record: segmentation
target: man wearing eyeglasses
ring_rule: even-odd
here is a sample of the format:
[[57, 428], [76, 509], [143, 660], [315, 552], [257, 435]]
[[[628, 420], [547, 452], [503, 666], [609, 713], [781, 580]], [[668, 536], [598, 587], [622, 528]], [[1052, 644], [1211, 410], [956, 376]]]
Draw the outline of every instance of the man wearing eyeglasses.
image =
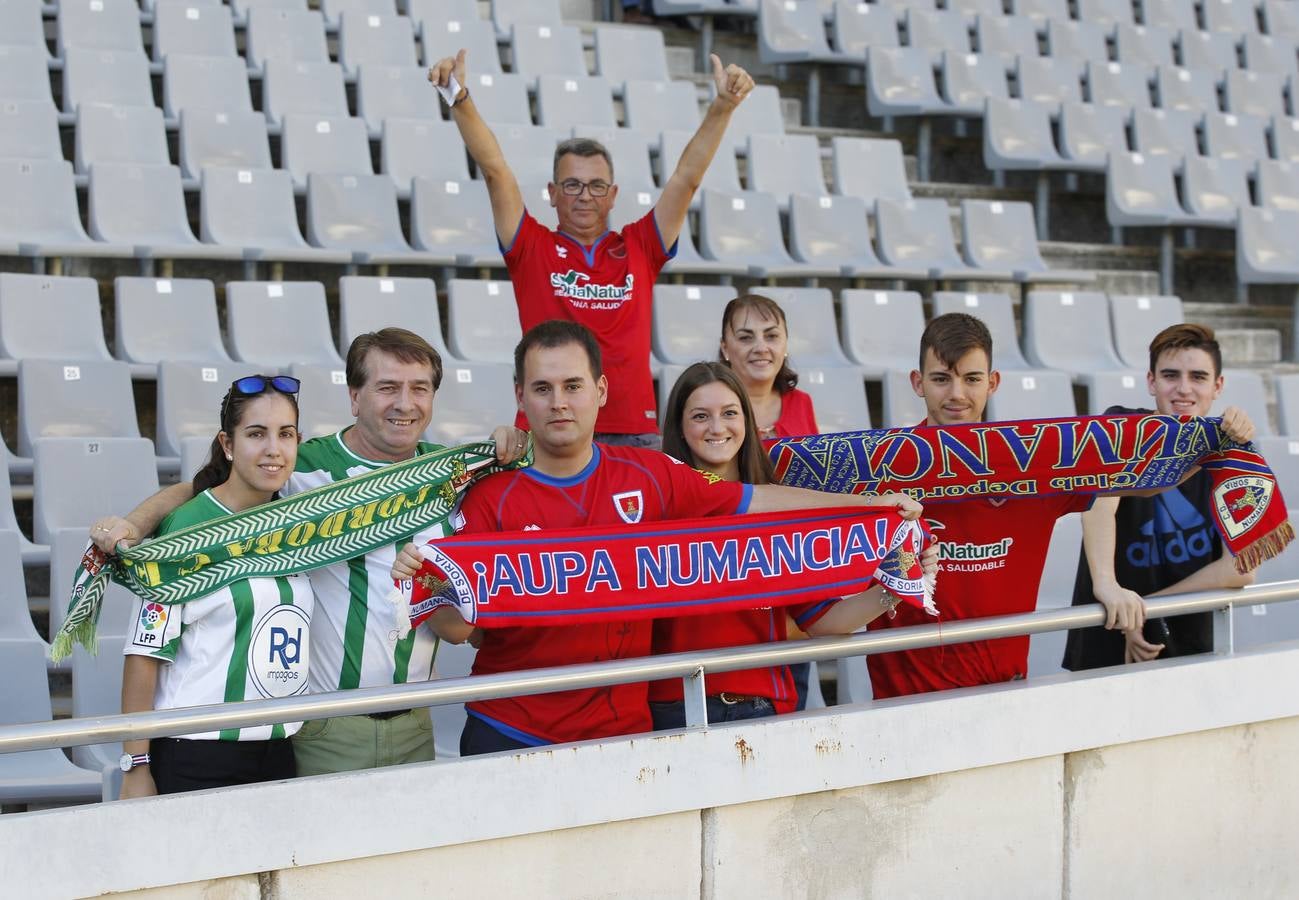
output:
[[492, 132], [475, 107], [467, 85], [466, 50], [442, 60], [429, 70], [429, 80], [449, 97], [452, 117], [488, 188], [497, 235], [515, 292], [523, 332], [547, 320], [564, 319], [579, 322], [595, 334], [604, 358], [609, 384], [609, 403], [600, 411], [595, 438], [598, 442], [654, 447], [659, 445], [653, 384], [649, 367], [652, 291], [661, 267], [672, 258], [692, 198], [716, 152], [735, 109], [755, 86], [751, 76], [736, 64], [724, 67], [716, 55], [710, 56], [716, 95], [651, 212], [618, 232], [609, 232], [608, 219], [617, 197], [613, 160], [601, 143], [586, 139], [565, 140], [556, 147], [549, 197], [558, 217], [558, 230], [547, 229], [528, 213], [518, 182]]

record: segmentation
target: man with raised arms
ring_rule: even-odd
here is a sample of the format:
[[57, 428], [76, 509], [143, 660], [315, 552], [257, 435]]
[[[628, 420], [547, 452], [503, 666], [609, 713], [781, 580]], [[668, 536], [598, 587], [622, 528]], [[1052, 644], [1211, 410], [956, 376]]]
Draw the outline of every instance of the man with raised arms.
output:
[[[934, 596], [940, 622], [1028, 612], [1034, 609], [1055, 521], [1065, 514], [1087, 510], [1095, 494], [1057, 493], [928, 503], [925, 520], [939, 542], [942, 571]], [[911, 372], [913, 391], [925, 401], [927, 416], [922, 425], [957, 425], [982, 422], [988, 399], [999, 387], [1000, 374], [992, 368], [992, 338], [982, 321], [961, 312], [933, 318], [921, 336], [918, 370]], [[1030, 637], [1020, 636], [869, 656], [867, 661], [875, 698], [882, 698], [1026, 678]], [[903, 604], [892, 619], [875, 619], [874, 629], [934, 623], [932, 617]], [[1237, 410], [1224, 417], [1224, 428], [1233, 439], [1247, 439], [1253, 429]], [[1124, 492], [1125, 496], [1153, 495], [1159, 491]]]
[[[737, 65], [723, 67], [717, 55], [710, 56], [716, 95], [650, 213], [615, 233], [607, 225], [618, 194], [612, 157], [600, 143], [585, 139], [565, 140], [555, 150], [549, 197], [559, 219], [556, 232], [543, 227], [528, 211], [517, 180], [492, 132], [479, 113], [468, 88], [459, 88], [450, 113], [488, 188], [497, 236], [514, 288], [522, 330], [554, 318], [580, 322], [597, 337], [609, 375], [610, 401], [599, 414], [596, 437], [602, 442], [654, 448], [659, 445], [650, 359], [653, 286], [663, 265], [676, 254], [676, 244], [691, 202], [720, 144], [735, 109], [753, 89], [753, 79]], [[467, 84], [467, 51], [441, 60], [429, 70], [429, 81], [444, 89]]]
[[[469, 489], [461, 504], [457, 533], [536, 530], [618, 525], [659, 520], [849, 505], [892, 508], [913, 519], [920, 514], [920, 504], [900, 494], [846, 496], [771, 485], [752, 485], [712, 479], [658, 451], [594, 443], [597, 415], [608, 399], [608, 383], [602, 372], [600, 348], [591, 332], [576, 323], [556, 320], [529, 329], [515, 351], [516, 399], [532, 431], [535, 463], [529, 468], [489, 476]], [[646, 683], [638, 683], [467, 703], [468, 718], [461, 740], [461, 755], [467, 755], [651, 731]], [[483, 674], [648, 655], [651, 648], [652, 622], [648, 620], [552, 627], [507, 627], [476, 631], [451, 607], [441, 607], [429, 620], [440, 637], [456, 643], [482, 639], [472, 673]], [[397, 580], [413, 577], [423, 560], [415, 543], [403, 547], [392, 573]]]

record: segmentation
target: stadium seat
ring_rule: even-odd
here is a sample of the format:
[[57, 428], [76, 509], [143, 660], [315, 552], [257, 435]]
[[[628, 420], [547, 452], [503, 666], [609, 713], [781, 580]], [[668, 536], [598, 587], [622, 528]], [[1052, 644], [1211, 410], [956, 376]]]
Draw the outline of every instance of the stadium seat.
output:
[[1234, 70], [1227, 73], [1223, 97], [1226, 111], [1239, 115], [1243, 114], [1265, 118], [1287, 115], [1284, 93], [1288, 76], [1271, 73], [1261, 73], [1253, 71]]
[[1299, 167], [1289, 161], [1261, 160], [1258, 165], [1256, 176], [1257, 195], [1261, 207], [1299, 212]]
[[1198, 30], [1198, 26], [1194, 0], [1141, 0], [1142, 20], [1144, 25], [1178, 29]]
[[1061, 60], [1072, 60], [1103, 63], [1109, 60], [1105, 29], [1096, 23], [1087, 20], [1071, 21], [1067, 19], [1049, 19], [1046, 29], [1046, 40], [1049, 56]]
[[371, 15], [349, 10], [343, 13], [339, 35], [339, 61], [348, 77], [356, 77], [360, 67], [366, 64], [414, 68], [418, 65], [413, 23], [408, 17], [393, 15]]
[[61, 160], [44, 160], [0, 159], [0, 195], [7, 199], [0, 206], [0, 252], [11, 255], [36, 256], [130, 256], [130, 247], [97, 244], [88, 237], [82, 227], [71, 163]]
[[358, 335], [396, 324], [415, 332], [425, 338], [443, 358], [444, 364], [452, 357], [443, 338], [437, 298], [437, 287], [431, 279], [360, 276], [345, 276], [339, 279], [339, 351], [344, 360], [352, 342]]
[[[1287, 436], [1299, 436], [1299, 374], [1294, 373], [1274, 374], [1273, 381], [1275, 389], [1278, 413], [1278, 433]], [[1299, 496], [1299, 491], [1295, 491], [1292, 496]]]
[[944, 5], [945, 10], [960, 12], [965, 18], [967, 25], [975, 26], [980, 16], [987, 18], [994, 16], [1000, 17], [1005, 15], [1001, 0], [948, 0]]
[[867, 4], [850, 0], [835, 0], [830, 27], [833, 47], [842, 54], [861, 58], [869, 47], [886, 48], [899, 47], [897, 15], [888, 4], [878, 3]]
[[846, 289], [840, 294], [841, 314], [840, 332], [843, 346], [849, 359], [862, 370], [867, 378], [881, 379], [890, 371], [907, 372], [916, 367], [916, 352], [925, 324], [921, 296], [913, 292]]
[[754, 277], [813, 276], [817, 274], [837, 274], [837, 269], [821, 270], [796, 262], [784, 246], [778, 204], [772, 195], [751, 192], [740, 194], [719, 192], [706, 188], [701, 191], [700, 218], [700, 251], [710, 260], [742, 266]]
[[860, 54], [846, 54], [830, 49], [820, 4], [814, 3], [786, 3], [782, 0], [760, 0], [757, 24], [757, 42], [760, 62], [774, 64], [860, 61]]
[[469, 20], [444, 19], [440, 17], [433, 21], [426, 21], [422, 28], [421, 43], [425, 65], [432, 66], [443, 58], [456, 55], [461, 48], [467, 50], [466, 63], [471, 81], [479, 74], [502, 74], [500, 55], [495, 32], [491, 23], [475, 19]]
[[668, 364], [683, 367], [698, 361], [718, 359], [723, 312], [727, 304], [738, 295], [736, 289], [730, 286], [672, 285], [659, 283], [654, 288], [652, 343], [655, 356]]
[[[18, 386], [19, 403], [17, 449], [20, 456], [31, 456], [35, 442], [43, 438], [138, 438], [139, 434], [128, 364], [111, 360], [71, 361], [26, 358], [19, 363]], [[35, 540], [40, 543], [48, 543], [41, 524], [37, 522]], [[73, 497], [65, 502], [76, 504]]]
[[1141, 373], [1142, 369], [1133, 369], [1129, 371], [1093, 372], [1088, 380], [1088, 406], [1084, 413], [1088, 415], [1101, 415], [1112, 406], [1121, 406], [1134, 409], [1147, 409], [1153, 407], [1153, 399], [1149, 394], [1145, 377]]
[[311, 244], [328, 249], [350, 251], [355, 260], [376, 264], [393, 263], [431, 263], [449, 265], [454, 261], [452, 256], [438, 257], [412, 250], [403, 233], [395, 187], [391, 179], [383, 175], [311, 173], [308, 178], [306, 210], [306, 237]]
[[910, 381], [910, 370], [917, 364], [913, 361], [908, 370], [892, 369], [885, 373], [883, 380], [882, 400], [883, 428], [912, 427], [927, 420], [927, 411], [924, 400], [916, 395]]
[[1299, 58], [1296, 54], [1295, 38], [1285, 36], [1273, 35], [1246, 34], [1242, 43], [1244, 67], [1250, 71], [1276, 74], [1285, 77], [1299, 74]]
[[990, 13], [978, 15], [976, 27], [978, 52], [983, 55], [992, 55], [1001, 59], [1009, 68], [1013, 67], [1016, 58], [1022, 55], [1031, 57], [1039, 55], [1039, 39], [1036, 25], [1032, 19], [1022, 16], [1009, 16]]
[[860, 371], [855, 367], [813, 367], [799, 365], [796, 370], [799, 376], [798, 387], [810, 395], [814, 408], [816, 421], [821, 433], [840, 433], [871, 429], [871, 422], [865, 386]]
[[1139, 26], [1130, 24], [1119, 24], [1116, 31], [1117, 60], [1125, 66], [1135, 65], [1148, 67], [1161, 66], [1175, 66], [1173, 48], [1176, 32], [1159, 26]]
[[481, 181], [456, 181], [416, 177], [412, 183], [412, 196], [410, 208], [411, 242], [416, 249], [454, 257], [458, 266], [504, 266], [486, 187]]
[[104, 338], [97, 284], [93, 278], [0, 273], [0, 374], [11, 376], [17, 372], [16, 360], [29, 359], [84, 360], [111, 360]]
[[7, 101], [22, 100], [49, 103], [54, 103], [50, 82], [47, 53], [43, 47], [29, 46], [0, 46], [0, 100]]
[[1036, 171], [1064, 167], [1064, 162], [1055, 146], [1051, 125], [1051, 112], [1048, 107], [1031, 101], [1012, 99], [988, 99], [986, 107], [983, 131], [983, 162], [989, 170], [1031, 170]]
[[[120, 439], [100, 440], [92, 454], [87, 441], [58, 439], [42, 441], [38, 451], [36, 502], [50, 520], [49, 536], [51, 564], [50, 585], [52, 600], [50, 611], [51, 634], [62, 626], [76, 568], [85, 551], [90, 525], [101, 516], [119, 513], [159, 490], [150, 441], [143, 439]], [[139, 600], [124, 586], [113, 584], [106, 589], [100, 621], [106, 634], [121, 633]], [[84, 503], [77, 505], [55, 495], [61, 490], [75, 497], [84, 490]]]
[[421, 29], [424, 23], [440, 24], [444, 21], [474, 22], [480, 21], [478, 0], [404, 0], [398, 4], [403, 13], [411, 17], [417, 24], [417, 29]]
[[638, 192], [656, 193], [656, 189], [650, 158], [650, 147], [657, 142], [657, 138], [634, 130], [614, 127], [602, 128], [585, 126], [573, 128], [573, 137], [593, 139], [601, 143], [610, 153], [614, 164], [614, 180], [619, 189], [619, 200], [626, 194], [634, 194]]
[[912, 46], [904, 48], [869, 48], [867, 55], [867, 107], [871, 116], [880, 117], [895, 115], [910, 116], [947, 113], [949, 105], [939, 96], [934, 76], [935, 59], [941, 60], [941, 54], [934, 58], [928, 50]]
[[1012, 421], [1074, 416], [1077, 412], [1069, 375], [1063, 372], [1044, 371], [1004, 373], [997, 390], [988, 399], [986, 417], [988, 421]]
[[1167, 156], [1147, 157], [1139, 153], [1111, 153], [1107, 181], [1107, 219], [1112, 226], [1148, 226], [1163, 227], [1192, 224], [1178, 199], [1172, 165]]
[[342, 365], [324, 366], [294, 363], [289, 372], [302, 383], [299, 398], [299, 429], [304, 439], [333, 434], [355, 423], [355, 417], [352, 412], [345, 370]]
[[1155, 83], [1160, 108], [1171, 111], [1186, 111], [1198, 117], [1205, 112], [1216, 112], [1219, 108], [1217, 84], [1217, 76], [1204, 69], [1170, 68], [1162, 65], [1156, 71]]
[[1079, 21], [1093, 23], [1110, 31], [1114, 26], [1132, 25], [1134, 21], [1132, 5], [1130, 0], [1076, 0], [1077, 17]]
[[264, 72], [269, 61], [324, 63], [329, 61], [323, 17], [318, 10], [290, 10], [258, 6], [249, 12], [246, 36], [246, 55], [250, 69]]
[[1264, 0], [1260, 6], [1267, 29], [1267, 34], [1274, 36], [1284, 36], [1292, 38], [1299, 38], [1299, 10], [1289, 6], [1287, 0]]
[[1109, 294], [1110, 318], [1115, 339], [1115, 348], [1120, 358], [1128, 368], [1145, 372], [1149, 367], [1148, 352], [1150, 341], [1164, 328], [1184, 321], [1182, 302], [1177, 296], [1156, 295], [1152, 296], [1116, 294]]
[[[741, 189], [734, 155], [724, 144], [718, 151], [705, 171], [701, 187], [728, 193], [739, 193]], [[689, 132], [666, 131], [662, 132], [659, 158], [659, 184], [665, 184], [677, 166], [681, 155], [692, 136]], [[692, 208], [697, 208], [702, 199], [700, 192], [696, 192], [691, 201]]]
[[329, 118], [305, 115], [288, 114], [284, 117], [281, 142], [282, 168], [290, 173], [293, 178], [295, 189], [300, 191], [306, 188], [308, 176], [314, 173], [372, 175], [370, 151], [367, 128], [361, 119], [341, 117]]
[[[1184, 68], [1203, 71], [1209, 74], [1216, 80], [1220, 80], [1227, 72], [1238, 67], [1237, 36], [1225, 33], [1216, 33], [1200, 31], [1194, 24], [1194, 15], [1192, 11], [1192, 24], [1184, 27], [1180, 32], [1181, 64]], [[1153, 0], [1146, 0], [1147, 8]], [[1188, 7], [1191, 0], [1187, 0]]]
[[[41, 642], [30, 613], [23, 571], [22, 549], [23, 539], [15, 523], [6, 522], [4, 527], [0, 527], [0, 640], [7, 641], [18, 640]], [[3, 501], [10, 504], [8, 512], [0, 511], [0, 520], [13, 520], [12, 503], [8, 495], [7, 483], [0, 491]]]
[[1128, 152], [1125, 111], [1117, 107], [1108, 107], [1072, 102], [1060, 103], [1059, 135], [1060, 155], [1070, 169], [1080, 171], [1105, 172], [1110, 153]]
[[[228, 362], [229, 356], [222, 343], [214, 285], [207, 279], [188, 279], [119, 277], [114, 280], [115, 345], [118, 358], [131, 363], [155, 367], [164, 361], [203, 362]], [[175, 447], [163, 455], [176, 455]]]
[[[379, 138], [384, 132], [384, 121], [390, 118], [416, 120], [423, 124], [443, 125], [435, 92], [430, 89], [426, 70], [416, 66], [395, 66], [376, 64], [364, 64], [360, 67], [357, 82], [357, 116], [365, 121], [371, 138]], [[438, 155], [447, 155], [443, 149]]]
[[142, 52], [114, 51], [75, 47], [65, 51], [63, 86], [63, 110], [73, 114], [82, 103], [148, 107], [154, 104], [148, 61]]
[[530, 126], [533, 122], [528, 95], [528, 79], [519, 74], [470, 73], [468, 77], [474, 92], [475, 104], [484, 120], [494, 127], [502, 125]]
[[965, 259], [970, 265], [980, 269], [1009, 270], [1016, 281], [1026, 283], [1086, 283], [1096, 280], [1093, 272], [1077, 270], [1051, 269], [1042, 258], [1038, 246], [1037, 229], [1031, 204], [1018, 202], [968, 200], [961, 201], [962, 219], [962, 246]]
[[514, 71], [530, 79], [543, 74], [562, 75], [584, 77], [587, 73], [580, 31], [572, 26], [520, 22], [513, 31], [511, 45]]
[[166, 165], [148, 166], [121, 164], [98, 163], [90, 168], [88, 199], [88, 217], [90, 232], [95, 239], [132, 247], [134, 255], [140, 258], [187, 258], [236, 259], [239, 254], [231, 249], [199, 243], [191, 232], [178, 167]]
[[1085, 61], [1070, 58], [1034, 57], [1021, 56], [1018, 61], [1017, 74], [1020, 97], [1022, 101], [1044, 105], [1053, 110], [1061, 103], [1082, 103], [1081, 76], [1086, 65]]
[[200, 218], [202, 240], [206, 243], [239, 250], [244, 259], [296, 262], [347, 263], [353, 258], [350, 252], [326, 250], [312, 247], [303, 239], [298, 222], [291, 176], [285, 171], [206, 167], [202, 170]]
[[790, 194], [798, 194], [810, 197], [828, 196], [823, 180], [818, 140], [812, 135], [752, 135], [748, 143], [748, 189], [773, 194], [784, 212], [788, 211]]
[[993, 341], [993, 367], [1002, 371], [1020, 371], [1032, 368], [1024, 357], [1019, 345], [1012, 302], [1008, 294], [1000, 293], [978, 293], [936, 292], [933, 297], [933, 312], [935, 317], [951, 313], [964, 313], [980, 319], [988, 329]]
[[381, 171], [392, 179], [401, 197], [409, 197], [413, 178], [419, 177], [467, 182], [470, 177], [466, 153], [454, 123], [433, 119], [386, 118], [382, 123]]
[[826, 288], [764, 286], [760, 291], [780, 304], [792, 326], [788, 328], [787, 349], [793, 365], [807, 367], [838, 368], [852, 365], [840, 345], [836, 323], [833, 294]]
[[63, 155], [59, 126], [58, 112], [49, 101], [0, 101], [0, 158], [13, 159], [39, 159], [62, 161]]
[[452, 279], [448, 284], [447, 321], [447, 340], [454, 355], [464, 361], [513, 364], [513, 347], [522, 337], [513, 287], [510, 282]]
[[236, 360], [276, 365], [286, 368], [292, 363], [309, 363], [338, 368], [342, 363], [331, 335], [323, 284], [316, 282], [229, 282], [226, 287], [227, 334], [232, 354]]
[[743, 153], [750, 136], [756, 134], [783, 134], [785, 130], [778, 89], [771, 85], [757, 85], [733, 113], [722, 143], [723, 148], [728, 144], [735, 153]]
[[1035, 20], [1055, 20], [1064, 21], [1070, 18], [1067, 0], [1012, 0], [1011, 6], [1014, 14], [1031, 18]]
[[252, 9], [260, 7], [291, 10], [306, 10], [308, 6], [306, 0], [229, 0], [236, 24], [240, 27], [246, 27]]
[[182, 55], [204, 57], [238, 57], [230, 7], [218, 3], [208, 4], [191, 4], [184, 1], [156, 4], [154, 12], [152, 47], [152, 59], [160, 62], [173, 55]]
[[[199, 438], [205, 451], [220, 427], [219, 412], [223, 398], [235, 379], [260, 372], [262, 363], [233, 362], [227, 358], [223, 360], [164, 360], [158, 366], [156, 405], [157, 417], [157, 449], [160, 456], [184, 456], [184, 442], [190, 438]], [[181, 478], [191, 475], [182, 468]]]
[[[506, 160], [522, 187], [548, 184], [553, 175], [553, 151], [559, 142], [569, 137], [571, 131], [526, 125], [503, 126], [493, 129]], [[531, 200], [531, 195], [525, 193], [525, 197]]]
[[873, 207], [876, 200], [883, 198], [903, 202], [911, 200], [901, 143], [897, 140], [858, 138], [837, 136], [832, 139], [832, 176], [834, 193], [859, 198], [869, 207]]
[[1209, 112], [1205, 115], [1203, 128], [1205, 155], [1241, 159], [1251, 168], [1256, 161], [1269, 158], [1266, 135], [1267, 120], [1256, 116]]
[[140, 11], [134, 0], [67, 0], [58, 4], [57, 29], [58, 56], [66, 57], [66, 51], [71, 48], [91, 50], [117, 51], [143, 55], [143, 46], [140, 28]]
[[266, 119], [260, 112], [231, 113], [190, 109], [181, 114], [179, 136], [180, 165], [183, 176], [190, 180], [200, 179], [204, 168], [212, 166], [232, 168], [270, 170], [272, 165]]
[[[620, 186], [619, 193], [609, 217], [609, 230], [618, 231], [649, 213], [657, 202], [660, 191], [656, 188], [650, 188], [638, 191], [628, 189], [626, 186]], [[683, 233], [688, 233], [689, 224], [688, 217], [682, 226]], [[618, 181], [622, 181], [622, 173], [618, 170]]]
[[1004, 62], [1000, 58], [989, 55], [959, 54], [948, 51], [942, 56], [943, 86], [942, 94], [954, 113], [975, 117], [983, 116], [986, 101], [990, 98], [1008, 99], [1009, 93]]
[[866, 204], [858, 197], [817, 197], [794, 193], [791, 199], [788, 230], [790, 251], [795, 260], [822, 268], [835, 268], [845, 277], [921, 280], [927, 277], [927, 271], [899, 269], [880, 263], [871, 242]]
[[909, 47], [927, 51], [931, 64], [938, 65], [945, 50], [963, 55], [971, 52], [969, 28], [962, 13], [947, 10], [939, 11], [922, 9], [916, 6], [909, 6], [907, 10], [906, 26], [909, 37]]
[[976, 269], [967, 265], [957, 252], [951, 225], [951, 211], [944, 199], [914, 199], [903, 204], [881, 198], [876, 205], [876, 225], [880, 256], [888, 264], [902, 268], [927, 270], [932, 280], [1011, 280], [1010, 271]]
[[1268, 410], [1267, 393], [1261, 374], [1258, 370], [1225, 367], [1222, 371], [1223, 379], [1223, 390], [1210, 409], [1210, 416], [1219, 416], [1227, 406], [1236, 406], [1242, 408], [1249, 416], [1255, 425], [1257, 433], [1260, 437], [1269, 437], [1277, 433], [1272, 426]]
[[1299, 119], [1274, 117], [1272, 121], [1270, 131], [1272, 136], [1275, 155], [1278, 160], [1294, 163], [1299, 163]]
[[1235, 226], [1238, 208], [1251, 205], [1247, 171], [1240, 159], [1218, 159], [1187, 156], [1183, 172], [1183, 185], [1184, 205], [1198, 226], [1231, 228]]
[[48, 57], [48, 51], [45, 39], [45, 29], [41, 5], [20, 0], [0, 0], [0, 34], [4, 35], [5, 45], [35, 48]]
[[287, 114], [345, 118], [350, 116], [345, 90], [342, 68], [336, 64], [328, 62], [303, 62], [276, 58], [267, 62], [262, 87], [262, 108], [271, 125], [280, 125]]
[[193, 476], [207, 463], [211, 451], [212, 439], [205, 436], [191, 436], [182, 439], [180, 456], [181, 462], [180, 475], [182, 479], [192, 480]]
[[[747, 265], [741, 262], [730, 262], [707, 259], [696, 249], [699, 244], [698, 229], [693, 233], [689, 216], [679, 234], [675, 256], [664, 265], [662, 272], [669, 275], [705, 274], [710, 275], [733, 275], [744, 274], [748, 271]], [[657, 198], [637, 195], [635, 207], [627, 203], [625, 216], [618, 224], [625, 224], [650, 210]], [[623, 211], [616, 206], [613, 215], [624, 215]]]
[[1035, 291], [1029, 291], [1024, 300], [1022, 314], [1024, 347], [1027, 359], [1038, 368], [1061, 370], [1079, 380], [1093, 372], [1127, 370], [1115, 351], [1112, 337], [1108, 302], [1104, 294], [1096, 292]]
[[[1042, 610], [1065, 608], [1071, 605], [1082, 540], [1081, 513], [1070, 513], [1055, 520], [1038, 590], [1036, 608]], [[1063, 655], [1068, 633], [1064, 631], [1036, 633], [1030, 637], [1027, 674], [1030, 679], [1061, 673]]]
[[134, 107], [85, 104], [78, 109], [76, 119], [75, 156], [75, 171], [80, 174], [88, 173], [92, 164], [113, 163], [167, 166], [170, 162], [162, 113], [157, 107]]
[[433, 442], [449, 446], [484, 440], [495, 426], [513, 421], [517, 411], [514, 397], [513, 366], [499, 363], [472, 363], [456, 361], [444, 370], [443, 382], [436, 399], [436, 412], [426, 433]]
[[1173, 109], [1138, 109], [1133, 113], [1132, 130], [1135, 151], [1146, 157], [1167, 157], [1174, 169], [1180, 168], [1184, 158], [1199, 156], [1196, 129], [1199, 116], [1188, 111]]
[[167, 58], [164, 64], [163, 93], [163, 109], [169, 119], [178, 119], [184, 110], [199, 110], [240, 114], [253, 112], [246, 67], [241, 59], [234, 57], [227, 58], [172, 55]]
[[1250, 0], [1245, 2], [1229, 0], [1201, 0], [1200, 4], [1203, 16], [1204, 30], [1212, 32], [1225, 32], [1239, 34], [1257, 33], [1258, 27], [1256, 4]]
[[508, 37], [517, 25], [559, 25], [562, 20], [559, 0], [491, 0], [491, 19], [501, 40]]
[[666, 82], [670, 79], [663, 36], [660, 31], [648, 28], [600, 25], [595, 28], [595, 73], [604, 78], [617, 91], [627, 81]]
[[599, 76], [580, 77], [549, 75], [540, 75], [537, 80], [537, 108], [539, 125], [563, 130], [575, 127], [616, 127], [617, 123], [609, 84]]
[[350, 13], [359, 14], [363, 16], [392, 16], [396, 12], [392, 0], [321, 0], [319, 5], [328, 29], [338, 29], [345, 14]]
[[1299, 247], [1294, 240], [1294, 235], [1299, 233], [1299, 213], [1285, 210], [1242, 207], [1239, 212], [1236, 234], [1236, 261], [1237, 279], [1240, 284], [1273, 283], [1292, 284], [1299, 283]]
[[[72, 716], [79, 719], [120, 713], [123, 669], [122, 659], [126, 636], [125, 631], [136, 613], [133, 608], [122, 617], [109, 616], [119, 610], [109, 608], [101, 618], [97, 640], [97, 652], [92, 654], [82, 647], [74, 647], [71, 658], [72, 680]], [[73, 747], [71, 753], [74, 764], [94, 772], [116, 769], [122, 753], [121, 742]]]
[[623, 97], [626, 124], [628, 128], [656, 134], [666, 131], [679, 131], [686, 134], [693, 134], [701, 122], [695, 84], [687, 81], [648, 81], [628, 80], [625, 86]]
[[1115, 62], [1108, 63], [1092, 61], [1088, 63], [1087, 74], [1089, 101], [1094, 104], [1116, 106], [1123, 108], [1147, 108], [1152, 105], [1150, 88], [1151, 74], [1148, 66], [1122, 64]]

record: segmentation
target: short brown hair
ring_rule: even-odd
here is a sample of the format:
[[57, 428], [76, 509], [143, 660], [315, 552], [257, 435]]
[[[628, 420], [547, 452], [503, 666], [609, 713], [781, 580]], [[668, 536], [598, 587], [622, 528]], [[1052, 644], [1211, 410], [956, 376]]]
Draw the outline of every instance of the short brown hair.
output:
[[600, 156], [604, 158], [609, 167], [611, 182], [614, 176], [614, 165], [609, 151], [598, 141], [586, 138], [571, 138], [560, 142], [555, 149], [552, 168], [552, 180], [558, 182], [558, 165], [563, 156], [570, 154], [586, 158]]
[[919, 370], [923, 372], [926, 351], [932, 349], [937, 360], [946, 367], [954, 366], [963, 356], [973, 350], [980, 349], [986, 353], [990, 369], [992, 364], [992, 338], [987, 326], [979, 319], [966, 313], [949, 313], [930, 320], [921, 337], [919, 355]]
[[350, 345], [346, 360], [346, 380], [349, 387], [358, 389], [364, 386], [370, 374], [366, 366], [368, 354], [373, 349], [389, 354], [404, 363], [428, 363], [432, 371], [432, 387], [435, 392], [439, 389], [443, 373], [443, 367], [440, 355], [424, 338], [409, 330], [396, 327], [388, 327], [379, 330], [358, 335]]
[[1149, 358], [1150, 372], [1155, 373], [1160, 355], [1170, 350], [1199, 349], [1208, 353], [1212, 360], [1214, 369], [1213, 374], [1215, 379], [1221, 374], [1222, 366], [1221, 351], [1212, 328], [1197, 323], [1185, 323], [1170, 326], [1159, 332], [1152, 341], [1149, 348]]
[[[775, 320], [785, 329], [788, 337], [788, 325], [784, 311], [775, 300], [764, 295], [751, 293], [738, 296], [729, 302], [724, 310], [722, 318], [722, 338], [724, 339], [728, 327], [734, 332], [731, 323], [733, 316], [743, 311], [756, 312], [760, 317]], [[781, 363], [775, 379], [775, 387], [782, 395], [796, 388], [799, 380], [799, 375], [790, 367], [787, 356]], [[730, 363], [722, 354], [719, 347], [719, 360], [729, 367]]]
[[515, 384], [524, 385], [524, 363], [527, 351], [535, 347], [551, 349], [572, 344], [583, 348], [588, 358], [593, 381], [598, 381], [602, 374], [602, 356], [600, 347], [592, 332], [581, 324], [568, 320], [553, 319], [540, 323], [527, 331], [516, 346], [514, 353]]

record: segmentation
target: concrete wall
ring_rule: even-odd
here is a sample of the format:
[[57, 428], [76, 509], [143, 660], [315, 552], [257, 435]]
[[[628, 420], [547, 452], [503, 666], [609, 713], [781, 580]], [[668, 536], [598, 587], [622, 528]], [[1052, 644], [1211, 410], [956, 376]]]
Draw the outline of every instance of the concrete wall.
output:
[[0, 817], [0, 882], [24, 896], [80, 896], [149, 888], [150, 898], [296, 898], [357, 895], [479, 897], [926, 897], [1299, 896], [1299, 770], [1293, 764], [1299, 740], [1299, 646], [1228, 658], [1176, 661], [1082, 677], [1058, 678], [700, 730], [188, 795]]

